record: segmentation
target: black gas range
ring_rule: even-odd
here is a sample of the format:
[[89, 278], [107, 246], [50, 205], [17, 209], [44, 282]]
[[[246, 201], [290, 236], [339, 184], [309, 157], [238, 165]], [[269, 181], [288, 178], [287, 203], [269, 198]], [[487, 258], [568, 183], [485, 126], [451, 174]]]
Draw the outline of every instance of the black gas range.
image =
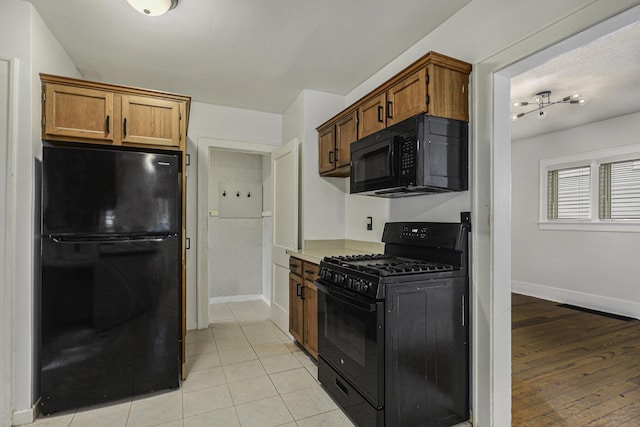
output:
[[405, 222], [387, 223], [383, 232], [384, 254], [325, 257], [320, 264], [319, 278], [315, 283], [318, 288], [319, 379], [323, 386], [358, 426], [447, 426], [467, 420], [469, 415], [469, 323], [468, 306], [469, 285], [468, 262], [469, 258], [468, 241], [470, 226], [467, 214], [463, 214], [461, 223]]

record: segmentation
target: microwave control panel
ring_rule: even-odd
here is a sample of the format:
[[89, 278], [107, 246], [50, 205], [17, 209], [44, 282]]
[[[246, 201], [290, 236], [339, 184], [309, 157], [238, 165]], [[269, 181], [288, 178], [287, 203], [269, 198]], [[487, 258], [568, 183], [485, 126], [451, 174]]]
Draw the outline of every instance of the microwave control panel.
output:
[[416, 145], [416, 138], [402, 138], [400, 141], [400, 157], [399, 155], [400, 169], [399, 177], [403, 182], [403, 184], [415, 184], [416, 174], [416, 158], [417, 154]]

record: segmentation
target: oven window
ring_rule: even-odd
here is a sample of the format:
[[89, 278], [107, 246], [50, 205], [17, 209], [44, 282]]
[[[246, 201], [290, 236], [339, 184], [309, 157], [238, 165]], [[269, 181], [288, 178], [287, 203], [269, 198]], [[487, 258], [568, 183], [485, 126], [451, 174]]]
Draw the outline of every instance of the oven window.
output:
[[363, 368], [365, 366], [366, 348], [366, 329], [364, 321], [357, 317], [352, 316], [341, 307], [334, 305], [327, 306], [327, 315], [325, 318], [325, 325], [324, 329], [329, 340], [346, 355]]
[[342, 294], [332, 290], [318, 286], [318, 348], [319, 356], [330, 365], [347, 380], [367, 399], [376, 407], [381, 407], [384, 399], [382, 388], [383, 384], [384, 342], [384, 309], [382, 301], [374, 301]]

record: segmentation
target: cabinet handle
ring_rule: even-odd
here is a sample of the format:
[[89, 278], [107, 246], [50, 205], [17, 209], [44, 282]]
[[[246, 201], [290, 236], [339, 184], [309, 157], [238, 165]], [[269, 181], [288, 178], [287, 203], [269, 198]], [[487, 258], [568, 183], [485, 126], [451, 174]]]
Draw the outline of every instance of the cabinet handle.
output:
[[392, 111], [392, 103], [391, 101], [387, 101], [387, 118], [393, 118]]
[[296, 295], [297, 297], [301, 297], [301, 285], [302, 284], [298, 283], [296, 285]]
[[305, 298], [305, 286], [302, 286], [301, 284], [301, 294], [300, 296], [303, 301]]
[[123, 131], [125, 138], [127, 134], [127, 120], [128, 119], [124, 118], [123, 123]]
[[338, 149], [336, 148], [334, 151], [334, 157], [335, 163], [338, 163], [339, 159], [338, 153]]
[[336, 377], [335, 382], [336, 386], [347, 396], [349, 395], [349, 391], [345, 385], [343, 385]]
[[108, 135], [110, 132], [110, 117], [108, 114], [106, 117], [106, 134]]
[[334, 152], [333, 150], [329, 152], [329, 163], [334, 163], [334, 158], [333, 160]]
[[305, 270], [305, 273], [309, 274], [313, 274], [316, 272], [313, 270]]
[[381, 106], [378, 106], [378, 122], [383, 123], [383, 106], [379, 105]]
[[462, 295], [462, 325], [463, 327], [466, 325], [465, 322], [465, 306], [466, 304], [465, 299], [465, 295]]

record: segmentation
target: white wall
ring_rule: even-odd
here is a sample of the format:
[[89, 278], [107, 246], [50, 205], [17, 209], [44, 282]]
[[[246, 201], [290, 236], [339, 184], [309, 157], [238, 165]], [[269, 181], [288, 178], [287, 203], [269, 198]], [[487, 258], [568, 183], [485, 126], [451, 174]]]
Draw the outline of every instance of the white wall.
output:
[[38, 159], [41, 151], [40, 132], [40, 91], [39, 72], [79, 77], [77, 69], [29, 3], [18, 0], [4, 0], [0, 5], [0, 57], [17, 58], [18, 70], [16, 78], [17, 95], [15, 140], [14, 183], [15, 200], [7, 200], [7, 206], [11, 207], [15, 216], [13, 227], [15, 244], [12, 249], [15, 262], [13, 266], [13, 283], [8, 284], [13, 287], [14, 343], [9, 343], [13, 356], [12, 405], [14, 422], [28, 422], [32, 416], [31, 407], [38, 397], [37, 352], [35, 332], [37, 322], [35, 305], [39, 261], [36, 256], [39, 239], [37, 232], [39, 221], [36, 213], [39, 208], [37, 202], [39, 189], [36, 179], [39, 175]]
[[[3, 203], [0, 209], [0, 273], [0, 316], [0, 339], [4, 344], [0, 350], [0, 426], [11, 426], [12, 364], [13, 330], [13, 274], [12, 244], [9, 240], [9, 230], [13, 230], [13, 212], [7, 203]], [[9, 147], [13, 148], [15, 142], [13, 136], [13, 116], [10, 112], [15, 108], [14, 101], [14, 74], [15, 64], [11, 58], [0, 58], [0, 200], [7, 200], [13, 197], [8, 184], [13, 173], [12, 152]]]
[[346, 180], [342, 178], [324, 178], [319, 176], [318, 171], [319, 160], [318, 155], [318, 142], [316, 128], [344, 108], [344, 98], [340, 96], [311, 90], [304, 90], [286, 111], [283, 116], [283, 125], [285, 142], [295, 138], [299, 138], [302, 158], [301, 164], [301, 189], [300, 202], [302, 207], [301, 218], [302, 240], [344, 239], [345, 234], [345, 202]]
[[[197, 281], [199, 267], [197, 263], [197, 249], [199, 245], [207, 245], [207, 226], [202, 227], [203, 242], [199, 242], [198, 219], [198, 160], [200, 156], [208, 157], [212, 139], [228, 141], [226, 149], [233, 149], [234, 141], [238, 143], [239, 150], [244, 151], [245, 147], [244, 143], [254, 143], [268, 145], [280, 145], [282, 141], [283, 124], [282, 115], [201, 103], [192, 101], [187, 142], [187, 152], [190, 156], [190, 165], [187, 169], [187, 235], [191, 240], [191, 249], [187, 251], [187, 329], [194, 329], [198, 327], [198, 318], [202, 319], [201, 323], [205, 327], [207, 314], [198, 315], [198, 310], [204, 310], [203, 306], [198, 304], [197, 298], [198, 294]], [[265, 219], [263, 225], [266, 229], [266, 233], [270, 236], [270, 219]], [[266, 253], [265, 245], [269, 244], [268, 253], [270, 254], [270, 241], [263, 239], [263, 252]], [[270, 288], [270, 278], [266, 284], [263, 275], [263, 288]], [[269, 179], [270, 175], [265, 175], [262, 179]], [[263, 263], [269, 258], [263, 256]], [[269, 174], [270, 166], [264, 173]], [[199, 185], [207, 186], [206, 182]]]
[[[509, 216], [509, 183], [500, 172], [493, 169], [494, 165], [504, 166], [499, 153], [494, 151], [495, 144], [502, 148], [502, 142], [493, 140], [509, 133], [508, 122], [494, 125], [494, 98], [495, 73], [505, 67], [570, 36], [633, 5], [639, 1], [571, 0], [566, 1], [544, 0], [533, 2], [498, 0], [472, 0], [469, 4], [362, 84], [345, 96], [345, 105], [353, 103], [427, 52], [431, 50], [464, 60], [474, 65], [470, 94], [472, 98], [470, 140], [472, 154], [470, 175], [472, 188], [469, 195], [460, 194], [459, 200], [445, 202], [446, 207], [437, 206], [427, 197], [406, 202], [394, 209], [389, 208], [389, 217], [398, 220], [417, 214], [420, 210], [437, 212], [434, 217], [456, 219], [459, 210], [472, 210], [472, 339], [476, 344], [473, 349], [472, 395], [475, 425], [510, 425], [510, 373], [509, 366], [510, 282], [504, 279], [501, 268], [509, 270], [509, 259], [505, 259], [506, 266], [500, 268], [502, 248], [509, 243], [502, 238], [509, 221], [494, 223], [495, 217], [501, 221]], [[361, 224], [366, 210], [347, 202], [346, 224]], [[381, 213], [385, 210], [382, 203], [378, 206]]]
[[537, 224], [539, 217], [539, 197], [540, 191], [539, 160], [634, 144], [640, 146], [640, 113], [629, 115], [538, 137], [513, 142], [512, 149], [512, 273], [514, 291], [549, 299], [640, 318], [640, 291], [636, 285], [640, 276], [640, 265], [637, 261], [640, 233], [625, 232], [540, 230]]
[[[209, 210], [218, 210], [221, 216], [209, 217], [209, 298], [262, 295], [263, 217], [262, 191], [263, 171], [263, 156], [255, 154], [233, 152], [215, 149], [210, 151]], [[250, 212], [238, 212], [244, 215], [252, 215], [252, 217], [227, 217], [221, 209], [227, 206], [233, 208], [233, 203], [241, 203], [243, 207], [245, 200], [252, 200], [260, 203]], [[251, 199], [247, 199], [244, 192], [240, 198], [236, 198], [235, 191], [257, 186], [261, 191], [254, 191]], [[226, 189], [226, 197], [220, 194], [220, 185]], [[220, 207], [225, 202], [231, 204]]]
[[[33, 350], [32, 268], [33, 254], [31, 250], [33, 236], [31, 205], [29, 198], [32, 193], [33, 180], [31, 174], [33, 161], [31, 146], [31, 79], [30, 68], [31, 64], [30, 27], [30, 4], [19, 0], [0, 2], [0, 57], [17, 59], [19, 71], [15, 77], [15, 89], [18, 95], [15, 110], [15, 137], [13, 149], [13, 162], [14, 183], [9, 182], [16, 199], [8, 199], [6, 205], [12, 212], [8, 214], [15, 216], [15, 222], [8, 225], [13, 227], [13, 232], [8, 228], [8, 238], [15, 242], [12, 250], [14, 254], [15, 264], [7, 267], [13, 269], [12, 283], [3, 284], [10, 287], [9, 295], [14, 300], [7, 300], [2, 310], [7, 310], [12, 313], [12, 325], [14, 329], [10, 335], [13, 341], [9, 341], [7, 350], [0, 352], [3, 356], [12, 358], [9, 362], [12, 375], [8, 389], [11, 412], [2, 414], [2, 421], [11, 420], [12, 412], [17, 408], [23, 410], [31, 407], [32, 397], [33, 375], [31, 365]], [[21, 239], [15, 240], [19, 235]], [[26, 238], [21, 237], [26, 233]]]

